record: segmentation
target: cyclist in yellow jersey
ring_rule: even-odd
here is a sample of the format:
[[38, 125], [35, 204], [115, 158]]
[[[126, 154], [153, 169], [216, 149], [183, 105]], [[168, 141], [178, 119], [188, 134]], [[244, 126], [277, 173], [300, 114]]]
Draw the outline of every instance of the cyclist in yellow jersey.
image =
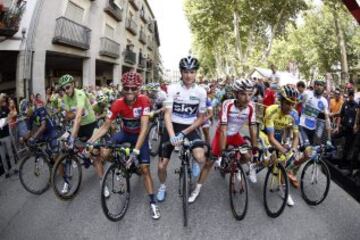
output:
[[[278, 106], [277, 104], [269, 106], [266, 110], [264, 118], [265, 130], [267, 136], [270, 144], [279, 152], [288, 156], [294, 153], [297, 148], [299, 141], [299, 131], [298, 127], [299, 121], [299, 117], [297, 111], [293, 108], [296, 103], [299, 95], [296, 89], [290, 85], [282, 86], [279, 92], [279, 99], [280, 103]], [[287, 146], [287, 145], [283, 143], [285, 139], [284, 138], [287, 133], [287, 136], [292, 136], [292, 142], [291, 146]], [[293, 206], [294, 202], [289, 194], [287, 201], [289, 206]], [[289, 134], [289, 129], [291, 133]]]

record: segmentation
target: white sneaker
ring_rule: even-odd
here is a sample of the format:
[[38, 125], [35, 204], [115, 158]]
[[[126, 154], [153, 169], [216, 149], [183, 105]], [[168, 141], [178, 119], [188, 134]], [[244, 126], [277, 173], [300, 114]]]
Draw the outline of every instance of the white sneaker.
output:
[[218, 169], [221, 165], [222, 157], [220, 157], [216, 160], [215, 165], [215, 167], [218, 167]]
[[61, 191], [62, 194], [65, 194], [69, 192], [69, 184], [65, 182], [63, 186], [63, 189]]
[[293, 199], [292, 198], [290, 194], [288, 194], [287, 203], [287, 205], [292, 207], [293, 205], [294, 207], [294, 203], [295, 204]]
[[104, 194], [105, 198], [107, 198], [111, 195], [110, 194], [109, 190], [107, 186], [105, 186], [104, 190]]
[[200, 191], [199, 189], [198, 191], [196, 187], [193, 192], [191, 194], [188, 200], [189, 203], [193, 203], [199, 195]]
[[257, 181], [256, 171], [256, 167], [255, 164], [250, 164], [249, 167], [249, 178], [252, 183], [256, 183]]
[[154, 220], [156, 220], [160, 218], [160, 214], [159, 207], [155, 204], [150, 204], [151, 214], [151, 215]]

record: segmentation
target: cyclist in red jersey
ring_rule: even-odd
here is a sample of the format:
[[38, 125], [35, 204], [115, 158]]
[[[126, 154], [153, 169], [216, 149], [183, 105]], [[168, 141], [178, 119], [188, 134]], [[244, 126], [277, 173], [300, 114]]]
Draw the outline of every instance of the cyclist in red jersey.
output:
[[[111, 125], [112, 121], [118, 117], [122, 118], [121, 131], [113, 135], [112, 142], [118, 144], [126, 142], [131, 143], [134, 147], [126, 167], [133, 165], [136, 167], [138, 161], [144, 180], [144, 185], [150, 199], [150, 207], [153, 219], [160, 219], [160, 214], [159, 209], [156, 203], [153, 187], [153, 183], [150, 171], [150, 153], [147, 139], [147, 133], [150, 111], [150, 102], [147, 96], [139, 94], [139, 91], [143, 81], [141, 76], [135, 72], [128, 72], [123, 75], [121, 80], [122, 84], [124, 97], [116, 100], [112, 105], [106, 121], [101, 127], [91, 138], [88, 142], [92, 144], [107, 133]], [[101, 154], [101, 158], [105, 159], [109, 157], [111, 149], [102, 149]]]

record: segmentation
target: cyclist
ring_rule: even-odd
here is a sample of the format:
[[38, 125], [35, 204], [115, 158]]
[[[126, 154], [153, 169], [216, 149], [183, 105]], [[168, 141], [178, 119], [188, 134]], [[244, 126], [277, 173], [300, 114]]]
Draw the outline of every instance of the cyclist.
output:
[[57, 139], [58, 135], [55, 126], [50, 117], [42, 101], [36, 103], [34, 112], [29, 111], [27, 115], [29, 119], [28, 124], [29, 122], [29, 132], [24, 136], [24, 140], [27, 140], [28, 144], [33, 144], [39, 141], [48, 141], [54, 158], [50, 160], [54, 159], [59, 152], [59, 144]]
[[[150, 103], [149, 98], [144, 95], [138, 94], [143, 81], [141, 75], [135, 72], [128, 72], [123, 75], [121, 80], [122, 84], [124, 97], [116, 100], [112, 105], [108, 116], [104, 124], [100, 128], [88, 141], [89, 144], [92, 144], [107, 133], [113, 121], [119, 116], [122, 120], [121, 131], [112, 136], [112, 142], [118, 144], [129, 142], [135, 146], [130, 156], [127, 167], [136, 166], [138, 161], [140, 165], [141, 171], [144, 178], [144, 185], [150, 199], [150, 207], [153, 219], [160, 219], [160, 212], [155, 199], [155, 195], [153, 189], [153, 183], [150, 171], [150, 158], [149, 147], [146, 134], [149, 120], [150, 108]], [[108, 158], [110, 154], [110, 150], [104, 150], [101, 157], [103, 159]]]
[[314, 90], [306, 91], [304, 92], [302, 101], [303, 103], [302, 111], [299, 124], [300, 128], [301, 144], [305, 149], [304, 153], [302, 157], [293, 162], [292, 169], [293, 167], [294, 174], [290, 173], [288, 174], [290, 182], [297, 188], [299, 184], [296, 178], [296, 171], [300, 168], [301, 164], [308, 160], [312, 157], [313, 152], [310, 146], [319, 143], [323, 135], [324, 129], [327, 131], [327, 139], [326, 144], [328, 148], [333, 148], [331, 141], [331, 127], [330, 122], [328, 101], [326, 99], [323, 95], [325, 88], [326, 82], [324, 78], [318, 78], [314, 83]]
[[[285, 85], [280, 88], [279, 93], [279, 105], [275, 104], [267, 107], [265, 112], [264, 121], [265, 130], [269, 143], [280, 153], [285, 155], [288, 160], [294, 154], [299, 142], [299, 117], [297, 111], [293, 108], [296, 103], [299, 95], [297, 90], [290, 85]], [[292, 133], [292, 142], [291, 146], [284, 145], [284, 139], [287, 133], [290, 137]], [[288, 196], [287, 203], [289, 206], [293, 206], [294, 202], [290, 194]], [[291, 132], [287, 132], [288, 129]]]
[[[164, 104], [166, 109], [164, 114], [165, 124], [167, 130], [161, 137], [158, 170], [158, 174], [160, 182], [160, 187], [157, 194], [157, 198], [160, 202], [165, 200], [166, 192], [166, 187], [165, 183], [167, 175], [167, 168], [174, 146], [180, 145], [185, 136], [190, 141], [202, 139], [196, 129], [198, 129], [204, 121], [204, 116], [206, 109], [206, 91], [195, 83], [197, 70], [199, 69], [199, 63], [197, 59], [190, 56], [180, 60], [179, 66], [181, 74], [181, 79], [180, 83], [176, 83], [169, 86], [168, 91], [168, 97]], [[200, 147], [192, 149], [192, 153], [196, 161], [194, 161], [193, 166], [193, 175], [198, 177], [200, 170], [199, 166], [196, 162], [205, 163], [205, 153], [204, 148]]]
[[[215, 134], [211, 147], [213, 156], [219, 157], [218, 164], [221, 165], [221, 153], [229, 146], [237, 147], [246, 143], [240, 133], [241, 128], [247, 123], [249, 126], [251, 141], [252, 146], [256, 146], [255, 112], [250, 102], [253, 89], [253, 85], [251, 81], [243, 79], [240, 80], [236, 80], [233, 84], [232, 87], [235, 99], [228, 99], [223, 102], [220, 115], [220, 121]], [[202, 184], [206, 181], [208, 174], [215, 162], [208, 160], [202, 170], [196, 187], [189, 197], [189, 202], [193, 203], [199, 195]], [[252, 181], [256, 181], [256, 177], [255, 168], [252, 167], [250, 173]], [[242, 154], [242, 160], [248, 162], [251, 158], [250, 153]]]
[[[86, 141], [92, 136], [93, 132], [97, 127], [96, 117], [92, 107], [88, 98], [86, 94], [83, 90], [76, 89], [74, 83], [74, 79], [71, 75], [67, 74], [60, 77], [59, 82], [59, 87], [62, 88], [65, 93], [63, 97], [64, 105], [64, 109], [66, 113], [66, 119], [69, 121], [73, 120], [73, 125], [71, 133], [68, 139], [67, 144], [68, 148], [70, 149], [74, 147], [74, 140], [78, 137], [82, 141]], [[101, 185], [101, 179], [104, 173], [103, 165], [102, 162], [94, 160], [94, 166], [98, 176]], [[62, 192], [65, 193], [69, 191], [69, 185], [65, 182]], [[109, 197], [109, 192], [107, 187], [104, 191], [104, 196]]]
[[108, 99], [105, 95], [101, 94], [100, 94], [96, 97], [96, 101], [92, 106], [92, 107], [94, 111], [96, 116], [96, 120], [103, 119], [106, 117], [108, 108]]

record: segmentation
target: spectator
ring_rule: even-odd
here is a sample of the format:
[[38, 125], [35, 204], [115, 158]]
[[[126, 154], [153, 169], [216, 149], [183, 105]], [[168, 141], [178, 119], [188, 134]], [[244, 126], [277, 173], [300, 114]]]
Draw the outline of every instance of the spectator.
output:
[[[15, 168], [15, 160], [11, 144], [12, 146], [11, 139], [9, 129], [8, 120], [8, 116], [10, 112], [8, 105], [6, 101], [6, 95], [4, 94], [0, 94], [0, 145], [1, 143], [0, 150], [0, 156], [2, 161], [2, 165], [4, 169], [5, 173], [5, 178], [6, 178], [10, 177], [11, 173], [11, 169], [14, 168], [14, 173], [17, 173], [17, 170]], [[6, 151], [9, 158], [10, 162], [9, 166], [8, 163], [6, 159]]]
[[343, 151], [343, 158], [339, 165], [340, 168], [345, 169], [349, 169], [352, 173], [353, 165], [353, 161], [349, 159], [348, 154], [351, 152], [355, 137], [354, 130], [356, 128], [355, 123], [357, 113], [359, 109], [359, 105], [355, 102], [354, 97], [354, 91], [348, 91], [349, 100], [345, 101], [341, 108], [340, 115], [337, 121], [337, 125], [335, 130], [336, 136], [335, 134], [334, 138], [345, 137], [345, 143]]
[[276, 92], [272, 89], [270, 88], [270, 84], [267, 82], [264, 83], [265, 87], [265, 92], [264, 96], [263, 103], [265, 106], [269, 106], [275, 104], [276, 96]]
[[296, 86], [298, 91], [299, 91], [299, 101], [297, 105], [296, 104], [296, 109], [300, 117], [302, 110], [302, 106], [303, 96], [304, 98], [303, 94], [305, 90], [306, 87], [305, 82], [301, 81], [299, 81]]
[[8, 117], [8, 121], [9, 125], [10, 135], [12, 139], [12, 143], [15, 148], [16, 148], [16, 144], [17, 140], [16, 141], [17, 131], [16, 125], [17, 117], [17, 110], [16, 105], [14, 99], [10, 98], [9, 98], [8, 102], [9, 106], [9, 112], [10, 110]]

